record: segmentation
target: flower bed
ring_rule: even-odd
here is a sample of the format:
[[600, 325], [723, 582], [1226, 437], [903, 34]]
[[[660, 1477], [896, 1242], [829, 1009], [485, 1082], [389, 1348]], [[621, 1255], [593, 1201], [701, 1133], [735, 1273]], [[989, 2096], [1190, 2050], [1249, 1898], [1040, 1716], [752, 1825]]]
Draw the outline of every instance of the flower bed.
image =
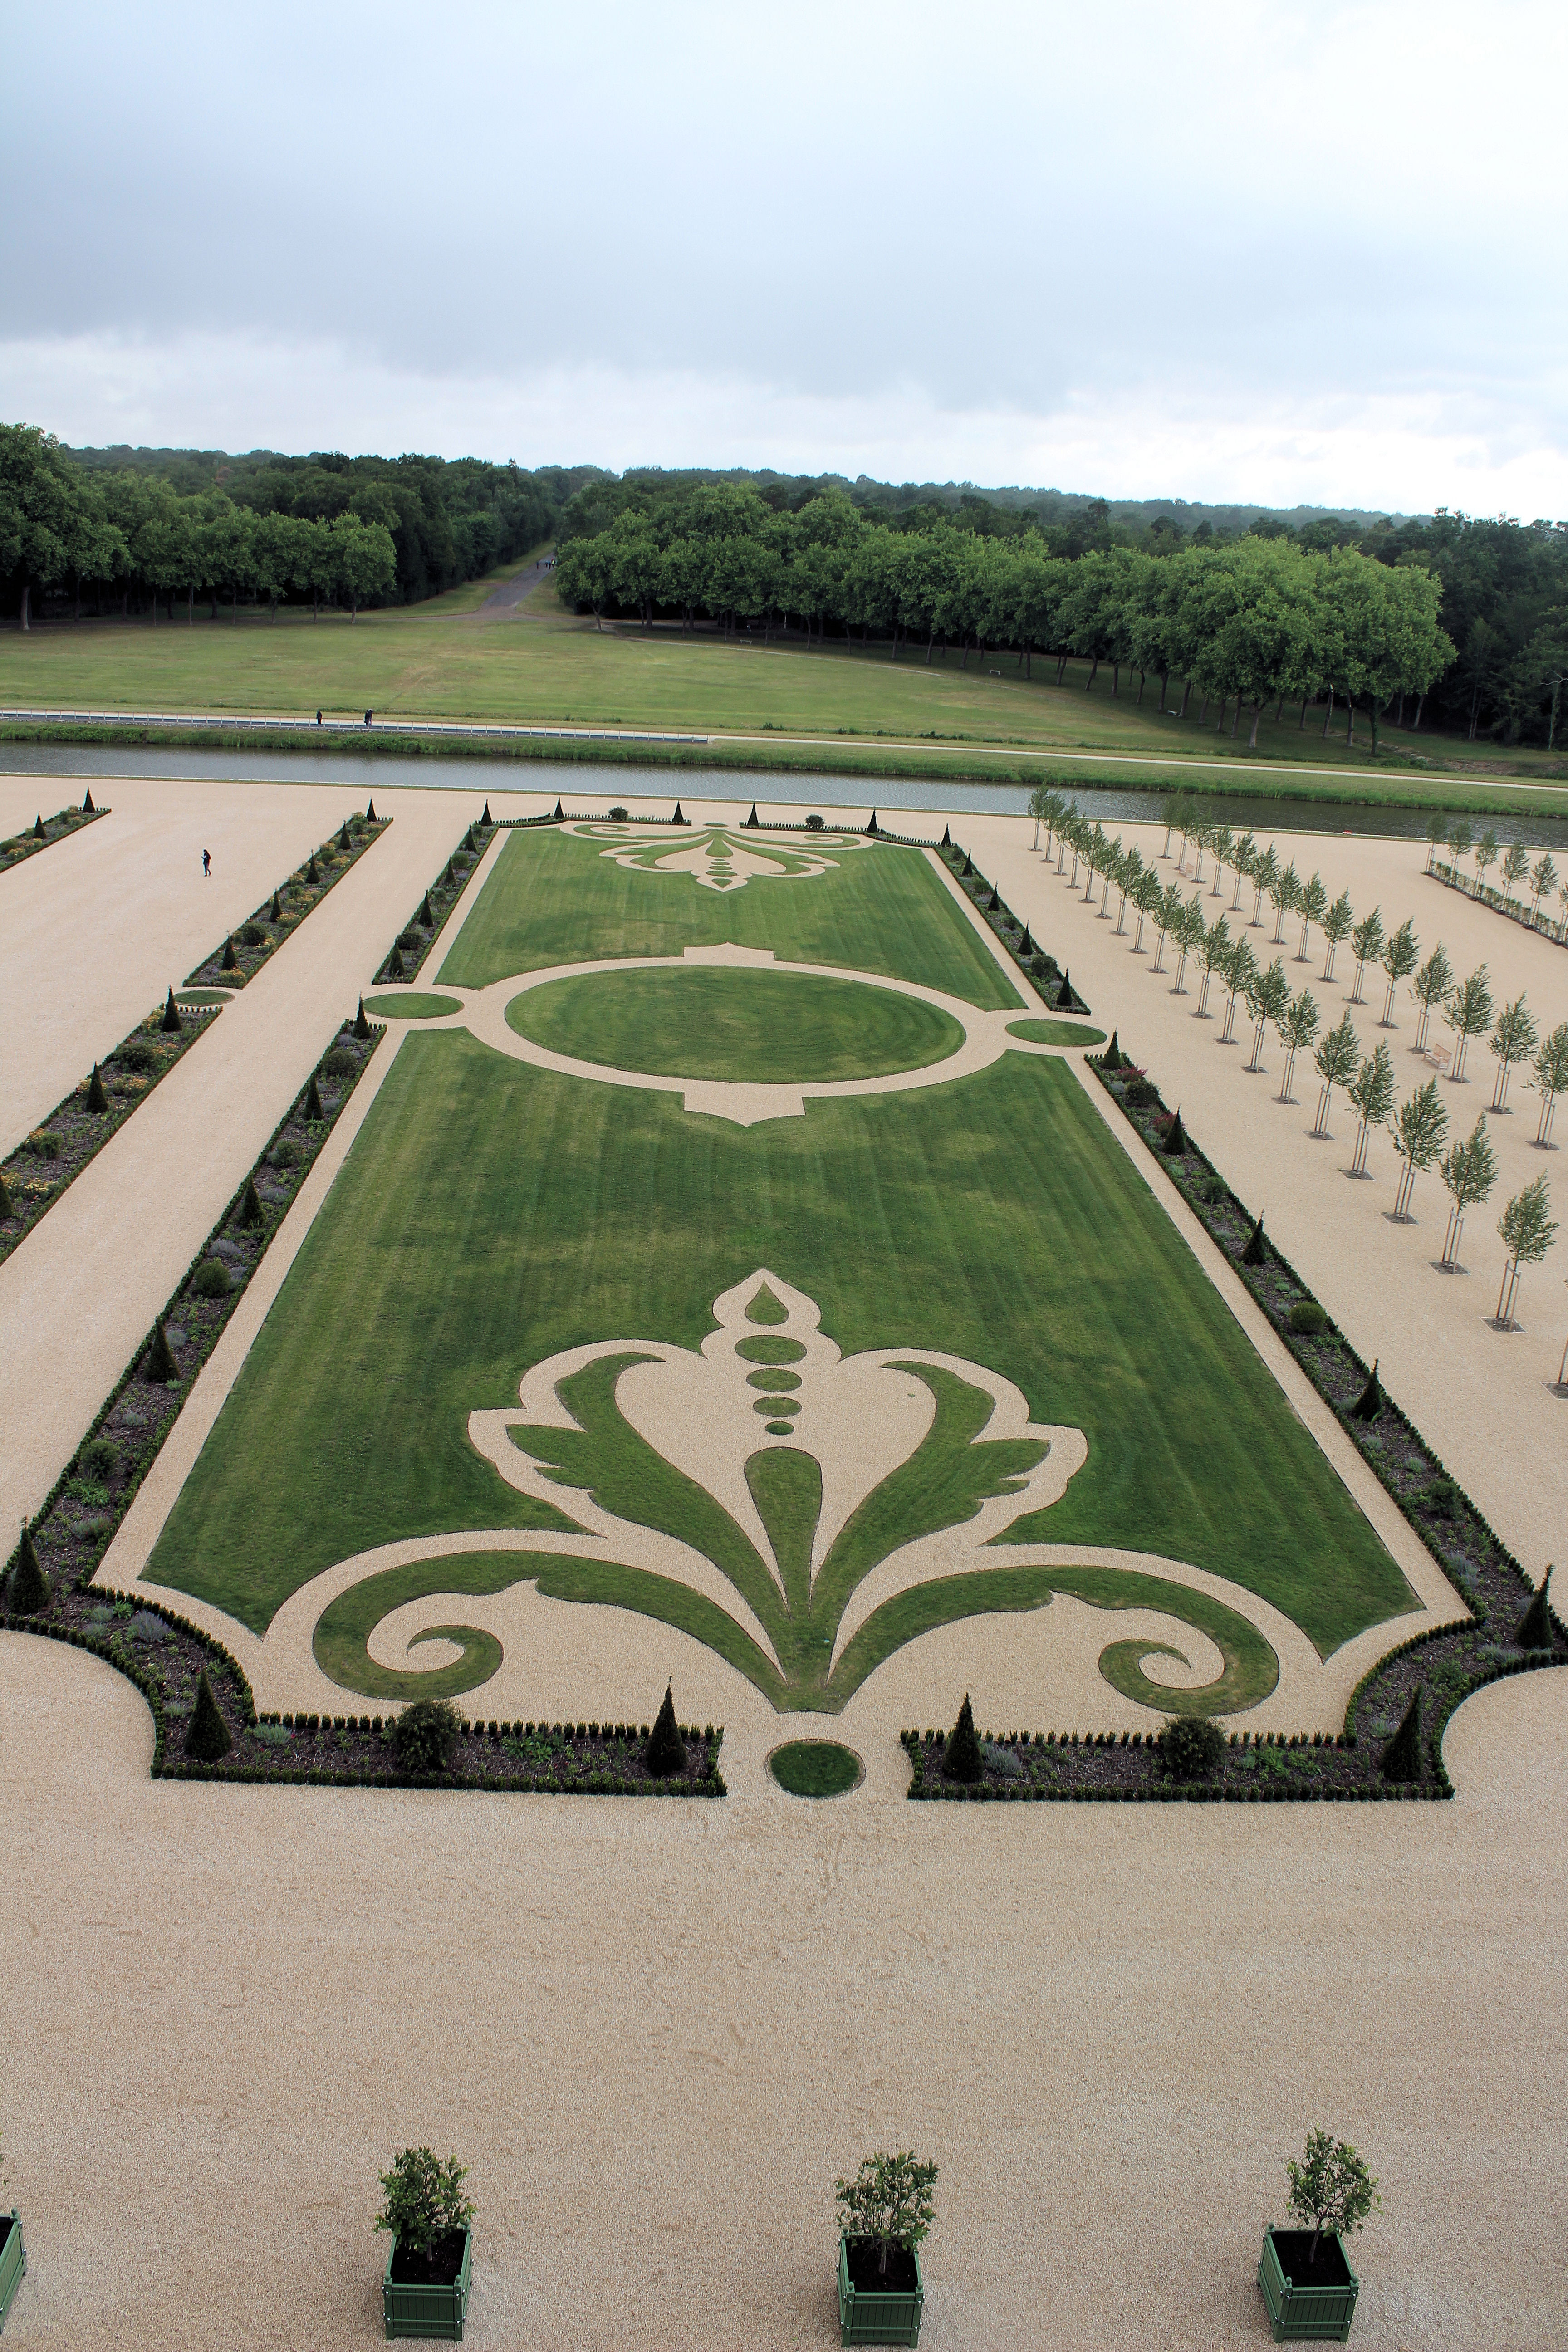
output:
[[1090, 1008], [1074, 989], [1053, 956], [1037, 947], [1026, 924], [1001, 901], [998, 889], [981, 875], [967, 854], [945, 837], [938, 853], [1040, 998], [1054, 1011], [1087, 1017]]
[[375, 975], [378, 986], [417, 975], [447, 918], [497, 829], [489, 819], [488, 800], [483, 819], [468, 827], [442, 870], [427, 889], [419, 906], [395, 941]]
[[18, 835], [0, 840], [0, 874], [56, 842], [83, 829], [111, 811], [93, 805], [89, 790], [81, 808], [62, 809], [46, 820], [39, 813], [35, 826]]

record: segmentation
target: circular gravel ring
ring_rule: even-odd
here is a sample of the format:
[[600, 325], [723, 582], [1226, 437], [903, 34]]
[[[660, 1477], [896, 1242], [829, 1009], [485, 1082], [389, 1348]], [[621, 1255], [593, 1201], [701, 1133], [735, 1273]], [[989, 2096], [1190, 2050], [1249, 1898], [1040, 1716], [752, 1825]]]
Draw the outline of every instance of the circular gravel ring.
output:
[[856, 1751], [837, 1742], [817, 1739], [803, 1739], [787, 1742], [769, 1752], [765, 1761], [774, 1781], [792, 1795], [815, 1800], [841, 1796], [858, 1787], [865, 1779], [865, 1764]]
[[462, 1009], [460, 1000], [447, 995], [422, 992], [394, 992], [365, 998], [365, 1011], [375, 1019], [412, 1021], [443, 1018], [458, 1013]]
[[513, 1032], [551, 1051], [579, 1061], [651, 1076], [778, 1086], [838, 1082], [883, 1076], [942, 1063], [963, 1048], [965, 1034], [952, 1015], [914, 997], [863, 982], [827, 975], [731, 967], [644, 968], [570, 975], [530, 988], [507, 1004], [505, 1019]]

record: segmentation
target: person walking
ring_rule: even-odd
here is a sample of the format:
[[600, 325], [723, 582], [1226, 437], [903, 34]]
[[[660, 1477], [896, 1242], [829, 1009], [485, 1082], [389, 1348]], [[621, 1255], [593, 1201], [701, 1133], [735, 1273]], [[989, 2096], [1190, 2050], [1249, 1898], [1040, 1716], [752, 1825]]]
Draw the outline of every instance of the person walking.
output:
[[373, 713], [371, 709], [366, 709], [364, 716], [364, 724], [366, 728], [371, 727], [373, 719]]
[[316, 714], [316, 723], [320, 729], [323, 722], [322, 710], [319, 708]]
[[204, 878], [210, 878], [211, 869], [211, 855], [210, 850], [205, 848], [202, 854]]

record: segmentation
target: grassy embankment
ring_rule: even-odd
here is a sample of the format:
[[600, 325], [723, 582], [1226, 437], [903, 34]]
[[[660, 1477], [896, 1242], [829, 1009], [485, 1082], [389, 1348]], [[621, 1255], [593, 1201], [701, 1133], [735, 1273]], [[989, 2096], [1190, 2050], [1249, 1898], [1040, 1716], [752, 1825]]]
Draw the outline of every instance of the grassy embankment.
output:
[[[346, 617], [244, 612], [237, 621], [60, 623], [0, 635], [0, 703], [13, 708], [279, 715], [376, 713], [376, 750], [416, 749], [416, 739], [397, 739], [396, 721], [469, 721], [702, 733], [702, 747], [510, 746], [503, 757], [830, 772], [1000, 780], [1042, 774], [1062, 783], [1241, 791], [1353, 803], [1568, 814], [1568, 761], [1384, 729], [1384, 753], [1373, 768], [1364, 713], [1348, 749], [1341, 719], [1324, 740], [1321, 715], [1264, 716], [1257, 752], [1212, 727], [1158, 714], [1158, 680], [1146, 682], [1142, 707], [1130, 673], [1114, 697], [1107, 667], [1087, 693], [1088, 665], [1073, 663], [1058, 688], [1053, 661], [1037, 657], [1031, 680], [1016, 656], [924, 657], [908, 646], [895, 664], [883, 646], [805, 649], [798, 637], [772, 645], [595, 625], [564, 614], [547, 582], [515, 607], [485, 611], [486, 581], [419, 606]], [[103, 730], [26, 724], [6, 735], [104, 740]], [[204, 741], [185, 731], [166, 740], [139, 730], [123, 740]], [[496, 747], [468, 747], [493, 761]]]
[[[1273, 1685], [1272, 1651], [1238, 1613], [1165, 1580], [1100, 1567], [1031, 1563], [1027, 1544], [1118, 1546], [1188, 1559], [1264, 1596], [1300, 1622], [1321, 1653], [1413, 1603], [1405, 1582], [1065, 1064], [1013, 1055], [979, 1077], [914, 1093], [838, 1099], [750, 1129], [684, 1112], [673, 1098], [566, 1078], [501, 1060], [464, 1033], [412, 1034], [405, 1044], [155, 1549], [150, 1574], [264, 1628], [288, 1595], [337, 1559], [398, 1537], [563, 1523], [500, 1481], [466, 1439], [470, 1410], [515, 1404], [521, 1372], [559, 1349], [643, 1334], [696, 1349], [710, 1328], [712, 1297], [765, 1264], [820, 1303], [824, 1327], [845, 1350], [905, 1347], [949, 1350], [1015, 1379], [1039, 1421], [1083, 1427], [1089, 1463], [991, 1570], [914, 1587], [874, 1612], [823, 1684], [824, 1627], [885, 1550], [923, 1527], [960, 1523], [1015, 1449], [987, 1472], [963, 1384], [939, 1398], [938, 1446], [885, 1483], [845, 1532], [811, 1593], [796, 1591], [812, 1515], [805, 1485], [765, 1497], [790, 1594], [781, 1605], [741, 1530], [618, 1421], [612, 1381], [573, 1391], [581, 1434], [539, 1440], [593, 1458], [562, 1457], [561, 1511], [589, 1479], [610, 1507], [693, 1540], [776, 1621], [787, 1682], [728, 1612], [669, 1578], [562, 1558], [469, 1554], [387, 1572], [333, 1601], [316, 1632], [317, 1656], [346, 1686], [395, 1696], [431, 1685], [372, 1665], [364, 1638], [387, 1610], [426, 1592], [491, 1591], [526, 1577], [560, 1600], [610, 1602], [679, 1625], [728, 1657], [781, 1705], [839, 1705], [883, 1657], [924, 1629], [977, 1611], [1032, 1609], [1068, 1591], [1107, 1609], [1156, 1606], [1212, 1633], [1226, 1664], [1199, 1706], [1248, 1705]], [[563, 896], [540, 887], [550, 836], [521, 835], [492, 875], [461, 980], [487, 979], [516, 928]], [[772, 898], [774, 924], [808, 930], [815, 883], [748, 886], [721, 912]], [[940, 892], [921, 903], [933, 966], [967, 956], [962, 916]], [[872, 874], [930, 871], [909, 853], [879, 848], [837, 878], [867, 907]], [[580, 871], [585, 931], [603, 931], [620, 869]], [[1110, 1643], [1105, 1671], [1148, 1705], [1162, 1704], [1127, 1643]], [[494, 1668], [494, 1637], [476, 1635], [448, 1687], [469, 1687]], [[685, 893], [696, 929], [709, 927], [708, 893], [640, 875], [640, 888]]]

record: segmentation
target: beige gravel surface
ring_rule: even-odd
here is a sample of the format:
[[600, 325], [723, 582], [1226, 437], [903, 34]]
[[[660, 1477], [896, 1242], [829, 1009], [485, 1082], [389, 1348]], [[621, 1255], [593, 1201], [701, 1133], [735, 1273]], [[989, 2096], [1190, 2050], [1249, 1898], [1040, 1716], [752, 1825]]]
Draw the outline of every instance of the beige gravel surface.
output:
[[[115, 1135], [0, 1268], [0, 1357], [8, 1373], [0, 1392], [0, 1526], [35, 1512], [198, 1248], [374, 970], [470, 814], [463, 795], [411, 792], [386, 795], [395, 821]], [[75, 935], [85, 936], [119, 895], [111, 866], [92, 877]], [[113, 821], [30, 862], [39, 867], [86, 847]], [[11, 997], [34, 977], [12, 966], [8, 949], [0, 961], [0, 979]], [[287, 870], [288, 856], [270, 860], [269, 870]]]
[[[1568, 1321], [1568, 1158], [1533, 1149], [1540, 1102], [1520, 1071], [1510, 1079], [1509, 1114], [1487, 1121], [1501, 1168], [1491, 1202], [1467, 1214], [1459, 1277], [1438, 1272], [1448, 1201], [1436, 1171], [1416, 1179], [1414, 1226], [1391, 1223], [1398, 1167], [1386, 1132], [1371, 1139], [1368, 1182], [1348, 1180], [1356, 1122], [1342, 1093], [1330, 1115], [1331, 1142], [1311, 1139], [1319, 1084], [1309, 1055], [1300, 1057], [1290, 1106], [1278, 1102], [1284, 1056], [1271, 1031], [1259, 1075], [1247, 1075], [1251, 1028], [1238, 1007], [1236, 1045], [1220, 1047], [1224, 992], [1212, 991], [1213, 1019], [1196, 1020], [1197, 983], [1173, 996], [1174, 958], [1154, 977], [1152, 934], [1141, 957], [1131, 954], [1135, 922], [1115, 938], [1116, 893], [1106, 919], [1032, 849], [1032, 827], [1015, 819], [963, 820], [963, 840], [1092, 1005], [1096, 1026], [1113, 1027], [1247, 1205], [1266, 1210], [1266, 1227], [1367, 1360], [1379, 1357], [1385, 1385], [1538, 1581], [1547, 1560], [1562, 1557], [1568, 1492], [1568, 1401], [1553, 1392]], [[1440, 939], [1461, 976], [1485, 961], [1497, 1003], [1524, 991], [1542, 1032], [1568, 1017], [1568, 951], [1425, 877], [1422, 844], [1281, 833], [1269, 836], [1305, 877], [1318, 867], [1331, 895], [1347, 888], [1359, 915], [1380, 904], [1388, 928], [1412, 917], [1425, 954]], [[1492, 1327], [1504, 1257], [1495, 1225], [1506, 1199], [1544, 1169], [1563, 1229], [1543, 1264], [1524, 1270], [1517, 1309], [1521, 1330], [1501, 1335]], [[1414, 1051], [1417, 1013], [1407, 982], [1400, 987], [1392, 1032], [1378, 1026], [1386, 982], [1369, 971], [1364, 1006], [1352, 1013], [1365, 1051], [1387, 1037], [1402, 1099], [1435, 1073]], [[1310, 986], [1327, 1029], [1347, 1010], [1355, 969], [1346, 943], [1325, 986], [1319, 934], [1308, 966], [1294, 963], [1299, 923], [1276, 950], [1268, 906], [1263, 929], [1247, 932], [1261, 961], [1281, 954], [1293, 987]], [[1482, 1040], [1471, 1040], [1465, 1082], [1439, 1081], [1453, 1140], [1491, 1104], [1495, 1065]], [[1163, 827], [1121, 829], [1158, 860]], [[1452, 1045], [1452, 1035], [1435, 1019], [1430, 1042]], [[1220, 901], [1204, 900], [1209, 916], [1230, 904], [1230, 880]]]
[[377, 2171], [409, 2141], [460, 2153], [479, 2210], [469, 2340], [478, 2347], [834, 2345], [832, 2181], [871, 2147], [911, 2145], [939, 2161], [938, 2223], [928, 2246], [928, 2350], [1152, 2345], [1212, 2352], [1268, 2341], [1253, 2278], [1263, 2221], [1283, 2219], [1281, 2159], [1320, 2122], [1361, 2146], [1381, 2179], [1384, 2208], [1354, 2249], [1364, 2288], [1353, 2339], [1371, 2352], [1562, 2343], [1568, 2301], [1551, 2248], [1563, 2208], [1565, 2028], [1554, 1985], [1568, 1929], [1560, 1854], [1568, 1823], [1568, 1675], [1520, 1678], [1472, 1701], [1449, 1738], [1458, 1802], [1405, 1808], [916, 1808], [898, 1801], [899, 1753], [868, 1748], [866, 1786], [820, 1808], [788, 1798], [763, 1779], [776, 1723], [731, 1730], [725, 1802], [658, 1802], [229, 1789], [149, 1782], [150, 1724], [139, 1697], [108, 1668], [58, 1646], [0, 1634], [6, 1902], [0, 1909], [7, 2192], [24, 2212], [31, 2263], [10, 2323], [18, 2345], [333, 2347], [376, 2342], [384, 2242], [371, 2232]]

